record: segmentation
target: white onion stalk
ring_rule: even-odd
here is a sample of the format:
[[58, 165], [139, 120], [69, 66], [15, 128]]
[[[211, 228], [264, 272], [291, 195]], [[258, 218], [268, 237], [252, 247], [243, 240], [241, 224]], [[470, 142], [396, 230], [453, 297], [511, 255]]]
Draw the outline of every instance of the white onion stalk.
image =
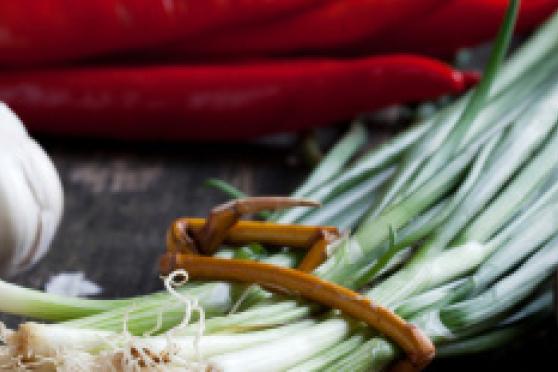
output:
[[38, 261], [47, 251], [59, 223], [63, 207], [63, 196], [62, 187], [56, 170], [47, 155], [35, 141], [29, 137], [22, 123], [6, 105], [0, 102], [0, 182], [0, 275], [9, 276], [26, 269]]
[[348, 321], [340, 318], [332, 318], [312, 326], [273, 341], [250, 348], [217, 356], [209, 359], [210, 367], [216, 370], [229, 372], [240, 371], [245, 372], [254, 371], [280, 371], [294, 366], [301, 362], [342, 341], [349, 335], [351, 328]]
[[[7, 342], [11, 354], [36, 362], [45, 361], [45, 364], [64, 364], [64, 360], [70, 353], [87, 354], [95, 357], [96, 363], [103, 359], [107, 361], [115, 360], [116, 356], [141, 350], [147, 357], [160, 359], [160, 365], [179, 364], [186, 366], [195, 362], [198, 356], [203, 359], [283, 338], [295, 332], [307, 329], [317, 322], [308, 320], [285, 326], [251, 333], [206, 335], [199, 340], [198, 351], [195, 347], [196, 336], [173, 336], [169, 333], [158, 336], [136, 337], [129, 334], [85, 329], [78, 329], [60, 325], [49, 325], [29, 322], [21, 325], [18, 330], [7, 337]], [[139, 360], [140, 356], [134, 356]]]
[[366, 340], [365, 334], [361, 333], [362, 334], [356, 334], [342, 342], [332, 347], [325, 350], [300, 364], [288, 370], [288, 372], [297, 372], [320, 371], [330, 365], [337, 360], [353, 352], [365, 342]]

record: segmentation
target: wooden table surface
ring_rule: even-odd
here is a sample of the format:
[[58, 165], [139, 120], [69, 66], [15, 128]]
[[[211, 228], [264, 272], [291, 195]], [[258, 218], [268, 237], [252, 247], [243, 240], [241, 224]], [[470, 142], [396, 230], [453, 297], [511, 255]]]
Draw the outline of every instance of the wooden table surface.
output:
[[[40, 289], [50, 277], [61, 272], [83, 271], [86, 278], [100, 285], [103, 289], [102, 297], [121, 297], [151, 292], [162, 287], [157, 275], [158, 256], [163, 252], [165, 229], [174, 218], [182, 215], [204, 216], [210, 208], [226, 199], [220, 192], [204, 187], [202, 182], [211, 177], [217, 177], [230, 182], [250, 194], [256, 195], [275, 194], [288, 194], [303, 178], [309, 169], [301, 165], [293, 166], [287, 161], [293, 152], [292, 142], [287, 141], [277, 144], [245, 144], [229, 145], [195, 144], [129, 144], [101, 141], [73, 141], [42, 138], [41, 142], [52, 157], [60, 173], [65, 191], [65, 213], [57, 236], [47, 257], [30, 271], [15, 278], [17, 283]], [[551, 360], [558, 343], [554, 323], [549, 322], [546, 332], [530, 338], [527, 343], [480, 356], [437, 362], [428, 370], [435, 371], [504, 368], [511, 370], [525, 370], [535, 360]]]

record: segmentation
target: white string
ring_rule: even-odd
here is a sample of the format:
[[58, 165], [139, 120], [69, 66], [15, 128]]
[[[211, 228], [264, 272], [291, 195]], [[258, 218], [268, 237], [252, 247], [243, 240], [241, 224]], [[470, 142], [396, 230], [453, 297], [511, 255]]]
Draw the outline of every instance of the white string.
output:
[[163, 328], [163, 311], [162, 309], [158, 311], [156, 324], [155, 325], [152, 329], [145, 332], [143, 334], [144, 337], [148, 337], [153, 335], [158, 332]]
[[257, 288], [259, 287], [256, 285], [249, 285], [244, 289], [239, 297], [231, 308], [227, 315], [230, 315], [235, 314], [239, 309], [244, 302], [256, 287]]
[[197, 362], [202, 362], [200, 347], [200, 342], [205, 330], [205, 313], [203, 309], [199, 304], [197, 298], [189, 296], [183, 293], [179, 293], [175, 288], [183, 285], [187, 283], [189, 276], [186, 270], [181, 269], [171, 272], [164, 280], [164, 285], [167, 291], [180, 302], [184, 304], [184, 315], [182, 321], [175, 327], [166, 332], [168, 353], [170, 355], [176, 355], [178, 346], [172, 341], [176, 334], [185, 329], [190, 323], [194, 311], [198, 313], [198, 324], [196, 330], [196, 334], [193, 341], [193, 347]]

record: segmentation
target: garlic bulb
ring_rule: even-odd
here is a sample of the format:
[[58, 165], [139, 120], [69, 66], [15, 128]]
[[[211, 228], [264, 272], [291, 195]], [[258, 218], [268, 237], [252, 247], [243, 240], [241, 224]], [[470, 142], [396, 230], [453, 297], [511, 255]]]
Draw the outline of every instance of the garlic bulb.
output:
[[0, 276], [9, 276], [26, 269], [35, 263], [46, 253], [60, 221], [63, 207], [63, 195], [61, 183], [56, 170], [47, 155], [37, 143], [29, 137], [21, 121], [6, 105], [0, 102]]

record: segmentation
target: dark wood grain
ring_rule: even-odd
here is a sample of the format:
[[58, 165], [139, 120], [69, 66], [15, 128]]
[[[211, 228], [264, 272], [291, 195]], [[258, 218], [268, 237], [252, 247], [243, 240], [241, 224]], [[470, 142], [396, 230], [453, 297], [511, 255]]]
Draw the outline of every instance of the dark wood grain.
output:
[[16, 278], [17, 282], [39, 289], [54, 274], [64, 271], [83, 271], [86, 277], [102, 286], [104, 297], [117, 297], [149, 292], [161, 288], [157, 273], [157, 261], [164, 248], [164, 235], [167, 227], [174, 218], [181, 216], [203, 216], [215, 205], [227, 199], [224, 195], [203, 185], [204, 181], [211, 177], [217, 177], [230, 182], [250, 194], [285, 194], [299, 182], [306, 170], [302, 167], [288, 166], [286, 160], [290, 147], [247, 144], [235, 146], [176, 144], [157, 145], [143, 144], [124, 144], [105, 142], [74, 142], [70, 145], [57, 141], [42, 141], [51, 155], [60, 173], [65, 192], [65, 212], [59, 231], [50, 251], [43, 261], [29, 272]]

